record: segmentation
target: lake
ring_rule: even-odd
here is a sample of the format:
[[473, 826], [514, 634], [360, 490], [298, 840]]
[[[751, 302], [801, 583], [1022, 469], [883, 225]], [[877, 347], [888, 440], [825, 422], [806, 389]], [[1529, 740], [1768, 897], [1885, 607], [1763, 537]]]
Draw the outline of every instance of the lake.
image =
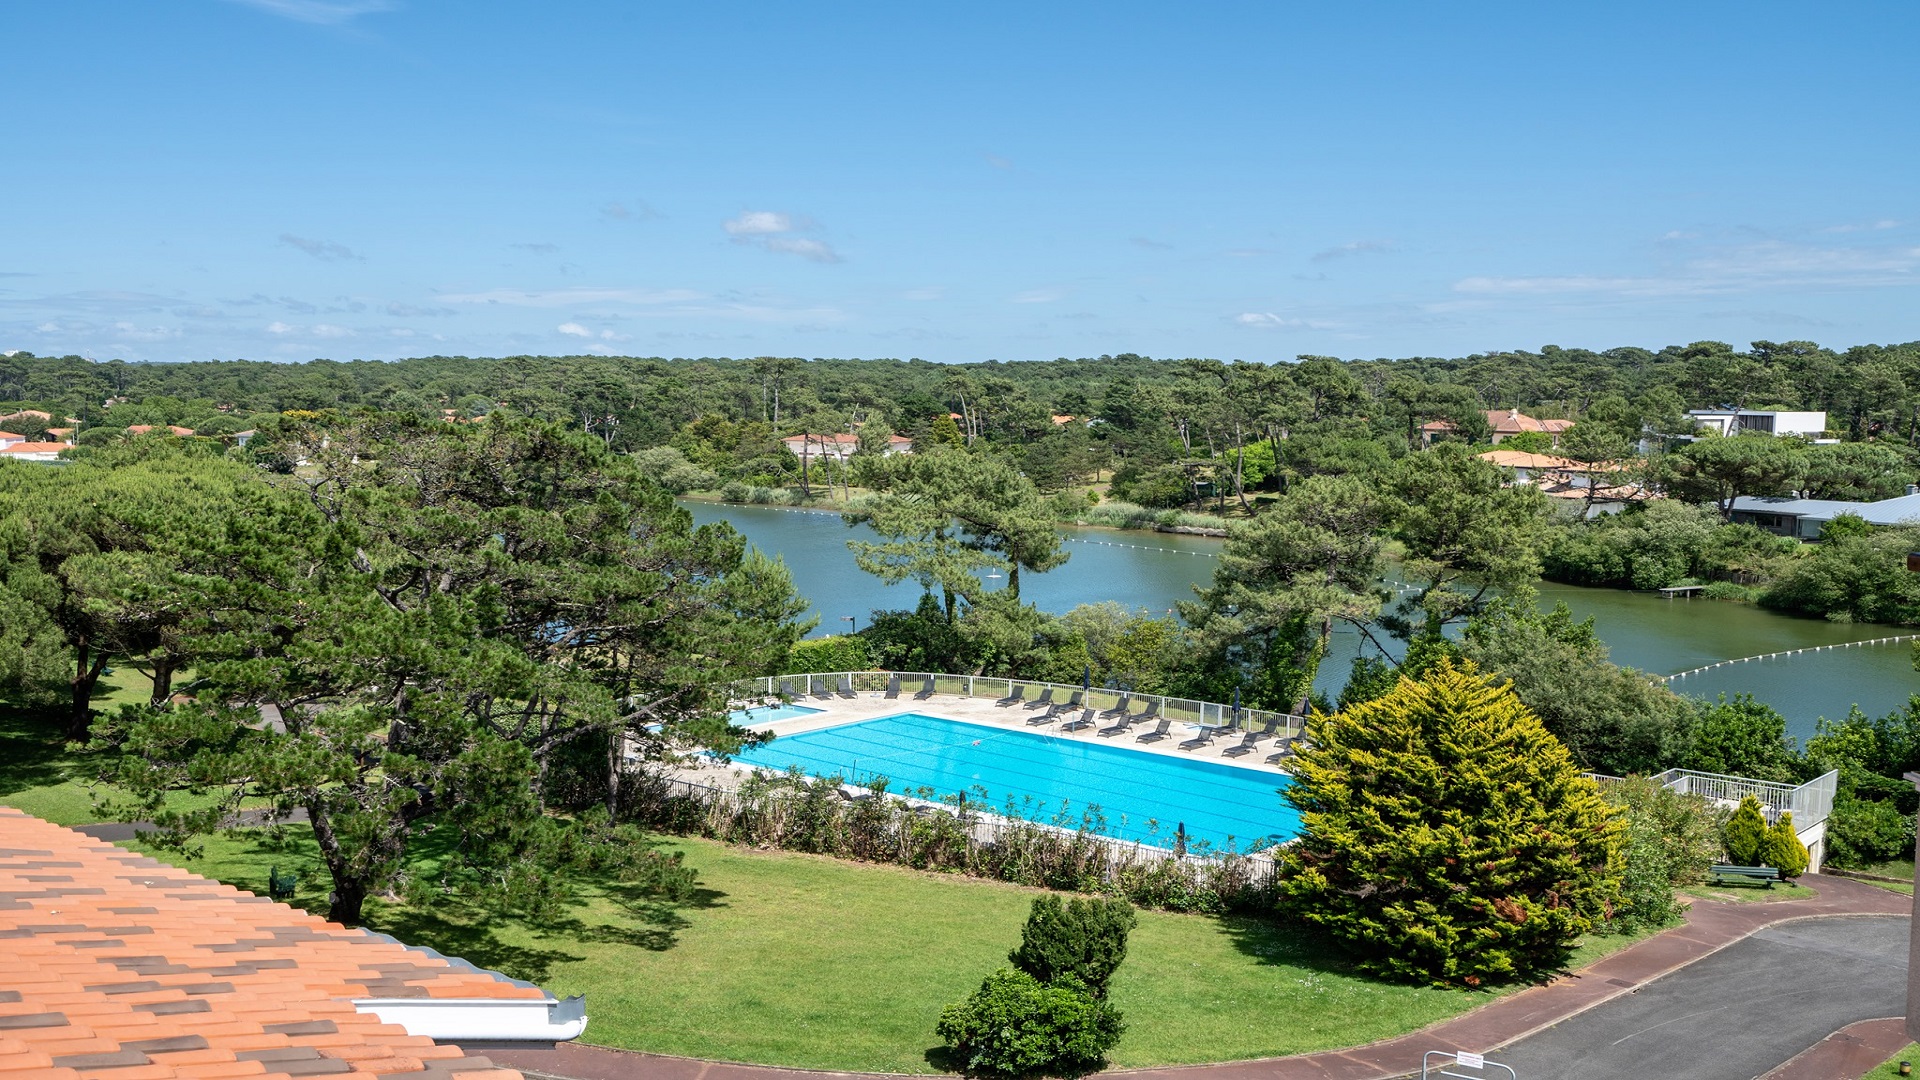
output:
[[[1667, 600], [1659, 595], [1539, 583], [1542, 604], [1565, 601], [1578, 617], [1592, 616], [1616, 663], [1667, 676], [1724, 661], [1794, 650], [1816, 650], [1734, 664], [1676, 679], [1674, 689], [1703, 696], [1748, 692], [1787, 715], [1792, 735], [1805, 739], [1819, 716], [1842, 716], [1855, 702], [1872, 715], [1902, 707], [1911, 693], [1920, 692], [1920, 676], [1912, 670], [1910, 644], [1848, 645], [1906, 633], [1901, 628], [1794, 618], [1748, 605], [1706, 600]], [[1109, 600], [1162, 615], [1211, 580], [1221, 542], [1212, 538], [1145, 532], [1067, 529], [1069, 563], [1049, 574], [1023, 574], [1022, 597], [1051, 612]], [[873, 609], [912, 608], [921, 592], [914, 582], [888, 587], [856, 567], [845, 542], [855, 534], [836, 513], [788, 508], [737, 506], [686, 502], [697, 523], [727, 520], [761, 550], [784, 557], [798, 589], [820, 619], [817, 634], [840, 633], [867, 622]], [[1355, 630], [1338, 630], [1315, 687], [1333, 697], [1344, 683], [1353, 657], [1368, 646]]]

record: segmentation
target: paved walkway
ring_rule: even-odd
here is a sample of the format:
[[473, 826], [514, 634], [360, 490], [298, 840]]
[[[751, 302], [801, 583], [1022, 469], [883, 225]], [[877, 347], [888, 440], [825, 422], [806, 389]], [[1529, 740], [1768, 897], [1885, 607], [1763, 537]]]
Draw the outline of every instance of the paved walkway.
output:
[[[1804, 900], [1763, 903], [1694, 902], [1683, 925], [1617, 953], [1580, 972], [1501, 998], [1469, 1013], [1411, 1035], [1356, 1048], [1291, 1057], [1120, 1073], [1134, 1080], [1386, 1080], [1418, 1072], [1422, 1053], [1431, 1050], [1495, 1051], [1625, 994], [1762, 930], [1802, 919], [1838, 916], [1908, 916], [1914, 901], [1905, 895], [1843, 878], [1812, 875], [1802, 880], [1816, 896]], [[842, 1075], [641, 1054], [565, 1043], [553, 1050], [485, 1050], [490, 1058], [534, 1075], [590, 1080], [773, 1080]], [[1811, 1080], [1827, 1074], [1795, 1074], [1793, 1080]], [[1763, 1012], [1753, 1022], [1767, 1022]]]

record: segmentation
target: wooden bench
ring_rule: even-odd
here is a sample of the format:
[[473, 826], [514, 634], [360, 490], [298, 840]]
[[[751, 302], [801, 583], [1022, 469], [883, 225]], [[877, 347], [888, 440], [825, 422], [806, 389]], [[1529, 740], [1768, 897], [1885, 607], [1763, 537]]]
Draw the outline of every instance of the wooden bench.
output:
[[1757, 882], [1770, 889], [1775, 882], [1782, 880], [1778, 868], [1764, 866], [1712, 865], [1709, 872], [1709, 881], [1715, 884], [1742, 883], [1747, 884]]

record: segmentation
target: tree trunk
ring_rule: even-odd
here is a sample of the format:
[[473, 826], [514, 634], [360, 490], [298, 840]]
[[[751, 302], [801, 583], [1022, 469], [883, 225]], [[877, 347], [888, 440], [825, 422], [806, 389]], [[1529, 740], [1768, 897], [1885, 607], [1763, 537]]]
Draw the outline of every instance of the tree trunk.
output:
[[153, 660], [152, 689], [150, 696], [150, 706], [157, 709], [166, 707], [171, 697], [171, 684], [173, 675], [176, 669], [174, 657], [162, 655]]
[[620, 781], [621, 777], [622, 753], [625, 740], [624, 729], [615, 729], [609, 733], [608, 765], [606, 806], [609, 822], [617, 820], [619, 809]]
[[339, 838], [332, 828], [330, 817], [324, 805], [316, 799], [306, 802], [310, 826], [334, 885], [330, 896], [328, 918], [345, 926], [357, 926], [361, 922], [364, 903], [369, 893], [369, 884], [363, 877], [352, 874], [349, 861], [343, 851]]
[[69, 741], [83, 741], [89, 737], [91, 722], [91, 695], [106, 666], [108, 655], [103, 651], [94, 653], [84, 638], [78, 646], [74, 674], [70, 684], [71, 691], [70, 708], [66, 736]]
[[1020, 593], [1019, 577], [1020, 567], [1018, 560], [1011, 560], [1008, 576], [1008, 590], [1012, 599], [1018, 601]]

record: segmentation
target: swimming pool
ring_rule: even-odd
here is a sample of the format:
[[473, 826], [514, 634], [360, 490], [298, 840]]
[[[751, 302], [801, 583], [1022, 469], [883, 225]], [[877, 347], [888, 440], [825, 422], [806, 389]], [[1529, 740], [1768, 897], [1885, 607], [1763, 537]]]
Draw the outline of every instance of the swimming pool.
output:
[[822, 712], [824, 710], [788, 703], [737, 710], [729, 714], [730, 720], [736, 725], [764, 724], [782, 720], [792, 719]]
[[915, 794], [923, 786], [942, 796], [967, 793], [1001, 811], [1011, 799], [1019, 816], [1051, 823], [1064, 811], [1063, 824], [1077, 826], [1084, 811], [1097, 804], [1109, 835], [1170, 847], [1176, 827], [1184, 822], [1189, 839], [1208, 841], [1217, 849], [1288, 840], [1299, 832], [1299, 816], [1278, 792], [1290, 779], [1275, 773], [1139, 751], [1103, 741], [1068, 739], [908, 713], [779, 737], [734, 756], [738, 761], [783, 771], [795, 765], [811, 776], [838, 775], [859, 783], [884, 775], [893, 794]]

